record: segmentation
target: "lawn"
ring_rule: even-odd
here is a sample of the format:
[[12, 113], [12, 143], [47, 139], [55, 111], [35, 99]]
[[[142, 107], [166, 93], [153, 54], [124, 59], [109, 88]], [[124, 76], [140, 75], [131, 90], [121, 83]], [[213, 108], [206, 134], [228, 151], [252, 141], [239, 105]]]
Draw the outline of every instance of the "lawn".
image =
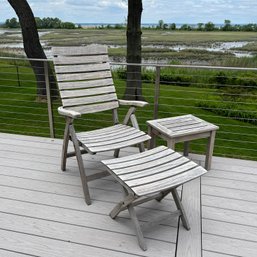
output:
[[[166, 84], [161, 85], [159, 105], [159, 118], [186, 114], [190, 113], [215, 124], [221, 127], [217, 135], [215, 147], [215, 155], [257, 160], [256, 154], [257, 150], [257, 126], [249, 123], [225, 117], [203, 109], [198, 106], [199, 101], [210, 101], [218, 103], [221, 102], [217, 95], [217, 89], [206, 87], [196, 87], [193, 83], [188, 87], [183, 87], [176, 84]], [[18, 82], [17, 69], [15, 65], [2, 62], [0, 65], [0, 94], [1, 132], [41, 136], [49, 137], [49, 130], [47, 110], [47, 103], [36, 101], [36, 90], [35, 79], [30, 68], [25, 65], [19, 66], [19, 80]], [[145, 99], [150, 103], [149, 106], [143, 109], [138, 109], [137, 114], [141, 128], [147, 132], [146, 121], [153, 118], [154, 87], [154, 83], [143, 83], [143, 92]], [[111, 114], [105, 113], [100, 115], [89, 115], [75, 122], [78, 130], [89, 130], [111, 124]], [[60, 104], [60, 100], [55, 100], [53, 104], [56, 137], [62, 138], [64, 125], [64, 119], [58, 115], [57, 108]], [[191, 146], [193, 152], [200, 153], [204, 152], [205, 146], [204, 140], [192, 142]], [[125, 81], [116, 77], [115, 84], [119, 98], [122, 98], [125, 86]], [[126, 109], [121, 107], [120, 116], [120, 121], [124, 117]], [[182, 149], [179, 144], [178, 149]]]

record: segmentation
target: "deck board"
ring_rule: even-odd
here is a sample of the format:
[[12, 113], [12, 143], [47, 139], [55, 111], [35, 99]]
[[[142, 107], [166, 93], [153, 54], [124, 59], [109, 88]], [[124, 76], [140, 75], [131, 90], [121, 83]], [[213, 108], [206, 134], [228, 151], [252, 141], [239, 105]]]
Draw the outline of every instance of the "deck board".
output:
[[[136, 237], [127, 212], [122, 212], [116, 220], [112, 220], [107, 214], [122, 197], [120, 185], [109, 176], [89, 183], [93, 203], [90, 207], [85, 204], [75, 157], [69, 159], [66, 172], [60, 171], [60, 156], [62, 144], [62, 140], [0, 133], [0, 256], [7, 257], [23, 257], [27, 256], [56, 257], [85, 256], [110, 256], [115, 257], [140, 256], [187, 257], [194, 256], [211, 257], [228, 257], [234, 256], [253, 257], [257, 256], [257, 162], [213, 157], [212, 170], [199, 180], [193, 181], [184, 186], [182, 190], [183, 201], [187, 210], [192, 229], [189, 233], [179, 226], [176, 218], [171, 218], [152, 228], [146, 230], [144, 234], [149, 248], [145, 253], [138, 247]], [[142, 224], [158, 216], [165, 215], [176, 208], [171, 196], [167, 196], [161, 203], [152, 201], [136, 207], [139, 219]], [[112, 153], [103, 153], [99, 155], [83, 155], [85, 166], [92, 173], [105, 169], [99, 160], [112, 158]], [[121, 157], [138, 151], [135, 147], [121, 150]], [[204, 157], [197, 155], [190, 155], [197, 162], [203, 163]]]

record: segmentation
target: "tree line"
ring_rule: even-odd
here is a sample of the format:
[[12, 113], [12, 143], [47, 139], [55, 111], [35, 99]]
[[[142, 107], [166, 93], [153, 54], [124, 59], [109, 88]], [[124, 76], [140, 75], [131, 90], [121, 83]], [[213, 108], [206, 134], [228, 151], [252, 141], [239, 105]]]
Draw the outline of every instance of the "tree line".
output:
[[174, 23], [168, 24], [163, 21], [164, 20], [159, 20], [158, 25], [154, 28], [158, 29], [167, 30], [178, 30], [197, 31], [250, 31], [257, 32], [257, 24], [252, 23], [246, 24], [237, 24], [233, 25], [230, 20], [225, 19], [227, 20], [224, 20], [224, 24], [220, 26], [215, 25], [213, 22], [201, 23], [197, 23], [196, 25], [184, 24], [179, 27]]
[[[43, 18], [35, 17], [36, 25], [38, 29], [75, 29], [76, 27], [76, 25], [74, 23], [70, 22], [64, 22], [62, 21], [58, 18], [45, 17]], [[20, 28], [20, 23], [17, 19], [17, 18], [14, 17], [10, 19], [7, 19], [3, 25], [0, 27], [7, 28]]]

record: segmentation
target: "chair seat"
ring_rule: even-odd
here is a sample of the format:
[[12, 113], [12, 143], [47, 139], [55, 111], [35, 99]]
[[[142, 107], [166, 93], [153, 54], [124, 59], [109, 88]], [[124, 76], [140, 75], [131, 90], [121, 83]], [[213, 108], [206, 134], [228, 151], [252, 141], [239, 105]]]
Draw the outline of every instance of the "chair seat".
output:
[[83, 147], [89, 152], [93, 154], [99, 152], [119, 149], [130, 146], [145, 142], [150, 139], [150, 136], [136, 128], [121, 124], [116, 125], [112, 126], [87, 132], [76, 133], [77, 138], [81, 145]]
[[178, 186], [198, 177], [208, 172], [202, 167], [180, 154], [165, 146], [161, 146], [141, 153], [122, 158], [102, 161], [107, 167], [110, 172], [129, 192], [133, 192], [137, 197], [144, 196], [178, 187]]

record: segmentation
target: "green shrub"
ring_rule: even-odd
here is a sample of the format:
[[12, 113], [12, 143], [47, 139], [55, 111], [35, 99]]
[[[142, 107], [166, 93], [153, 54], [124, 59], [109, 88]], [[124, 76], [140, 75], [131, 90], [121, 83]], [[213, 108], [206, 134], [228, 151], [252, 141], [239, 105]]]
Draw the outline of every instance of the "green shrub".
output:
[[256, 125], [257, 125], [257, 113], [256, 111], [248, 110], [239, 110], [240, 106], [239, 106], [235, 103], [212, 103], [201, 101], [197, 103], [196, 102], [196, 106], [201, 108], [203, 110], [209, 111], [216, 114], [233, 119], [238, 120]]

